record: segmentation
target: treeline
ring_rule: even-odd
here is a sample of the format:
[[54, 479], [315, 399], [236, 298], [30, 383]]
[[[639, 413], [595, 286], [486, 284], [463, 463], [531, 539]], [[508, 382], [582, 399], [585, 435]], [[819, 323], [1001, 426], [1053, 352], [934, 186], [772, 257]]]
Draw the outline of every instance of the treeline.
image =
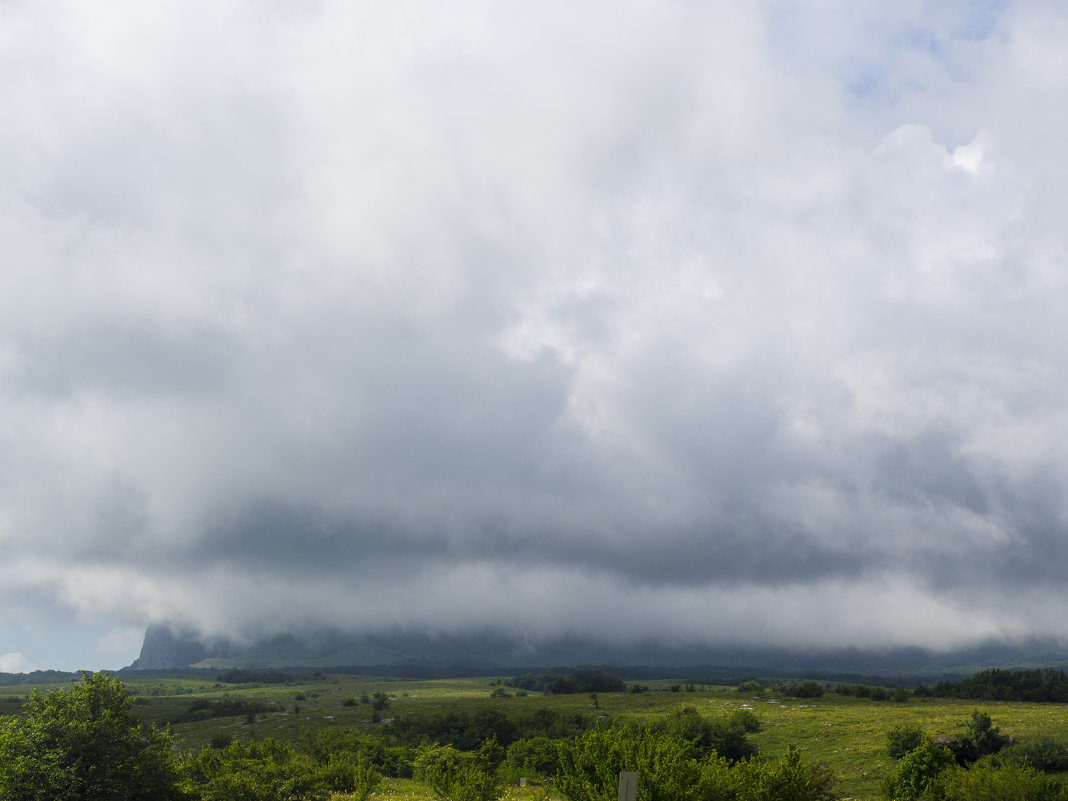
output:
[[595, 722], [581, 713], [562, 713], [546, 709], [537, 710], [530, 715], [510, 717], [494, 708], [471, 713], [461, 712], [441, 713], [427, 717], [398, 717], [383, 727], [383, 733], [393, 741], [406, 745], [416, 745], [430, 741], [454, 745], [461, 750], [474, 750], [484, 741], [493, 738], [504, 748], [519, 740], [541, 737], [555, 739], [575, 736], [591, 728]]
[[506, 685], [519, 689], [530, 691], [538, 691], [551, 694], [598, 693], [624, 692], [627, 688], [622, 679], [597, 669], [587, 668], [578, 668], [567, 674], [546, 670], [536, 674], [528, 673], [516, 676], [508, 681]]
[[254, 720], [256, 715], [270, 711], [272, 707], [266, 702], [249, 699], [237, 699], [225, 696], [221, 699], [207, 699], [201, 698], [193, 700], [184, 712], [170, 719], [169, 723], [178, 723], [242, 715]]
[[275, 671], [260, 671], [244, 669], [233, 669], [217, 676], [217, 680], [221, 683], [240, 684], [260, 683], [265, 684], [281, 684], [294, 683], [299, 679], [295, 676]]
[[27, 684], [48, 684], [61, 683], [78, 679], [79, 674], [61, 671], [49, 670], [37, 670], [29, 673], [0, 673], [0, 686], [5, 686]]
[[1068, 677], [1062, 670], [1047, 668], [1046, 669], [1018, 670], [991, 669], [980, 671], [970, 678], [953, 682], [941, 682], [931, 685], [922, 685], [914, 690], [916, 696], [942, 697], [981, 700], [1014, 701], [1056, 703], [1068, 703]]

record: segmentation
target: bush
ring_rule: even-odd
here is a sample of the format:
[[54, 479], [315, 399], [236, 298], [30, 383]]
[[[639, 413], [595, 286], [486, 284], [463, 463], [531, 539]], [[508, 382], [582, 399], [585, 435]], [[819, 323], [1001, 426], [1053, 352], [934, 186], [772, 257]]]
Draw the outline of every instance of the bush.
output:
[[1063, 801], [1065, 795], [1062, 787], [1054, 780], [1032, 767], [1016, 765], [997, 766], [985, 759], [970, 768], [955, 766], [941, 775], [937, 780], [933, 789], [941, 801]]
[[642, 801], [699, 801], [701, 789], [700, 784], [701, 773], [694, 745], [675, 735], [656, 732], [648, 728], [620, 727], [606, 730], [591, 731], [559, 746], [560, 767], [556, 787], [570, 801], [606, 801], [617, 798], [620, 771], [635, 771], [639, 772], [638, 798]]
[[449, 801], [495, 801], [501, 796], [502, 788], [496, 774], [500, 750], [495, 742], [487, 742], [477, 754], [462, 752], [450, 746], [430, 746], [416, 760], [416, 776], [426, 782], [438, 796]]
[[338, 752], [331, 755], [326, 765], [320, 768], [320, 774], [327, 788], [337, 793], [345, 793], [355, 801], [364, 801], [379, 784], [381, 777], [366, 758], [362, 758], [350, 752]]
[[969, 750], [975, 752], [980, 756], [999, 752], [1003, 748], [1011, 742], [1011, 738], [1002, 734], [998, 728], [993, 726], [991, 717], [986, 713], [978, 709], [973, 711], [971, 719], [966, 727], [965, 733], [958, 738], [962, 750]]
[[330, 794], [324, 775], [311, 757], [294, 753], [287, 745], [269, 738], [259, 745], [244, 746], [236, 741], [222, 750], [205, 749], [185, 762], [182, 767], [184, 778], [184, 789], [203, 801], [326, 801]]
[[541, 736], [517, 740], [508, 747], [503, 766], [508, 777], [514, 780], [524, 776], [540, 779], [551, 779], [557, 774], [560, 763], [557, 741], [548, 737]]
[[376, 711], [382, 711], [388, 708], [390, 703], [389, 696], [383, 692], [375, 692], [371, 700], [372, 709]]
[[1019, 765], [1026, 763], [1038, 770], [1046, 772], [1060, 772], [1068, 770], [1068, 744], [1049, 737], [1038, 737], [1013, 744], [1002, 750], [999, 755], [1002, 762]]
[[692, 706], [685, 706], [675, 710], [653, 726], [654, 731], [672, 735], [693, 744], [696, 750], [696, 756], [705, 757], [714, 753], [733, 762], [755, 755], [757, 751], [756, 747], [746, 738], [744, 724], [760, 726], [753, 715], [751, 720], [747, 718], [743, 724], [732, 723], [733, 716], [725, 719], [706, 719]]
[[730, 726], [737, 728], [747, 733], [755, 733], [760, 731], [761, 727], [761, 723], [758, 717], [752, 710], [744, 709], [740, 709], [731, 713], [728, 717], [727, 721]]
[[891, 801], [918, 801], [924, 798], [935, 780], [946, 770], [955, 764], [954, 756], [946, 747], [935, 744], [928, 735], [923, 735], [919, 746], [904, 755], [897, 770], [886, 777], [883, 783], [883, 794]]
[[714, 776], [717, 784], [705, 779], [703, 798], [755, 801], [833, 801], [836, 797], [834, 790], [837, 778], [826, 768], [809, 766], [802, 761], [799, 748], [790, 743], [785, 757], [774, 762], [758, 757], [740, 763], [726, 773], [713, 763], [706, 768], [706, 775]]
[[813, 681], [806, 681], [796, 687], [796, 695], [800, 698], [819, 698], [824, 694], [824, 690], [823, 686]]
[[920, 746], [924, 733], [919, 727], [902, 725], [893, 728], [887, 732], [887, 749], [890, 756], [894, 759], [901, 759], [909, 752]]
[[82, 672], [80, 682], [69, 690], [41, 694], [35, 689], [27, 701], [25, 718], [0, 717], [0, 797], [6, 801], [54, 801], [72, 799], [123, 799], [127, 801], [153, 801], [178, 798], [176, 765], [169, 734], [143, 727], [132, 711], [132, 699], [127, 695], [124, 684], [103, 673]]

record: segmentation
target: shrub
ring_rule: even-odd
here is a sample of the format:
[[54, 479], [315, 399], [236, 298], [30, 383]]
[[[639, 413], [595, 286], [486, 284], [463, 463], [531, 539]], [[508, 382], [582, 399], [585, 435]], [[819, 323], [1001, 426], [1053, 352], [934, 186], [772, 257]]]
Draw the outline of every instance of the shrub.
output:
[[[744, 726], [733, 723], [732, 718], [720, 719], [706, 719], [692, 706], [685, 706], [674, 710], [653, 727], [655, 731], [675, 736], [693, 744], [696, 749], [696, 756], [703, 757], [715, 753], [732, 762], [755, 755], [758, 749], [745, 737], [746, 730]], [[757, 720], [754, 715], [751, 720], [745, 719], [750, 725]]]
[[428, 784], [438, 796], [449, 801], [495, 801], [501, 796], [502, 788], [496, 774], [496, 769], [499, 762], [500, 750], [495, 742], [486, 742], [477, 755], [460, 751], [450, 746], [430, 746], [416, 759], [416, 775]]
[[371, 701], [372, 708], [377, 711], [382, 711], [388, 708], [390, 703], [389, 696], [383, 692], [375, 692]]
[[1050, 737], [1036, 737], [1009, 746], [1000, 752], [999, 757], [1004, 763], [1019, 764], [1026, 763], [1038, 770], [1046, 772], [1060, 772], [1068, 770], [1068, 744]]
[[941, 801], [1062, 801], [1065, 797], [1063, 790], [1057, 782], [1034, 768], [1028, 766], [1012, 765], [996, 766], [987, 758], [969, 768], [955, 766], [941, 775], [935, 782], [934, 790]]
[[676, 735], [655, 732], [648, 728], [620, 727], [589, 732], [559, 746], [560, 767], [556, 787], [570, 801], [605, 801], [616, 798], [620, 771], [635, 771], [639, 772], [638, 798], [642, 801], [699, 801], [701, 789], [701, 773], [694, 746]]
[[320, 769], [320, 774], [327, 788], [337, 793], [345, 793], [355, 801], [364, 801], [379, 784], [381, 777], [366, 758], [361, 758], [350, 752], [338, 752], [331, 755], [327, 764]]
[[104, 673], [81, 672], [81, 681], [70, 690], [50, 692], [43, 696], [35, 689], [26, 704], [26, 718], [0, 717], [0, 797], [6, 801], [53, 801], [57, 799], [124, 799], [128, 801], [151, 801], [178, 798], [177, 775], [170, 735], [142, 725], [132, 711], [132, 702], [123, 684]]
[[311, 757], [294, 753], [287, 745], [269, 738], [261, 744], [246, 747], [236, 741], [222, 750], [205, 749], [183, 763], [184, 789], [203, 801], [324, 801], [330, 796], [324, 776]]
[[904, 755], [897, 770], [886, 777], [883, 783], [883, 794], [891, 801], [917, 801], [923, 799], [935, 780], [946, 770], [956, 763], [952, 754], [945, 746], [936, 745], [929, 736], [923, 735], [919, 746]]
[[834, 790], [836, 778], [827, 768], [807, 766], [801, 759], [800, 750], [791, 743], [785, 757], [774, 762], [758, 757], [741, 762], [728, 772], [722, 771], [721, 766], [710, 765], [719, 784], [705, 782], [703, 798], [726, 799], [752, 801], [833, 801], [836, 797]]
[[973, 711], [971, 719], [967, 724], [965, 733], [958, 738], [961, 748], [976, 751], [979, 756], [997, 753], [1011, 742], [1011, 738], [1002, 734], [998, 728], [993, 726], [991, 717], [986, 713], [978, 709]]
[[920, 746], [924, 733], [920, 728], [915, 726], [901, 725], [890, 729], [887, 733], [887, 749], [892, 759], [901, 759], [909, 752]]
[[508, 747], [503, 765], [508, 775], [515, 779], [524, 776], [539, 778], [550, 778], [555, 777], [560, 764], [557, 740], [542, 736], [517, 740]]
[[755, 733], [761, 730], [761, 723], [758, 717], [752, 710], [746, 709], [740, 709], [731, 713], [728, 717], [727, 721], [730, 726], [737, 728], [747, 733]]

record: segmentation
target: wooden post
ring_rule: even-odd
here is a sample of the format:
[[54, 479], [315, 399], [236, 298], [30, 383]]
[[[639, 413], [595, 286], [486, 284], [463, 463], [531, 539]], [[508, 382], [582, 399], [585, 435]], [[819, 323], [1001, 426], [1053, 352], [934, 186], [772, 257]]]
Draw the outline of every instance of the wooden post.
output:
[[620, 772], [618, 801], [636, 801], [637, 780], [638, 776], [637, 772], [625, 771]]

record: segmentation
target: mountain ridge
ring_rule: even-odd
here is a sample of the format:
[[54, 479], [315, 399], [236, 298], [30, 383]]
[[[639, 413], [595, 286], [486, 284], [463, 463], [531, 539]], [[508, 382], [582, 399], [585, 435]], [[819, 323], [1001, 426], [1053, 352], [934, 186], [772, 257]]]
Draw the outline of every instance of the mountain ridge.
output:
[[246, 642], [224, 638], [205, 638], [176, 626], [155, 623], [147, 628], [139, 657], [124, 670], [165, 670], [181, 668], [226, 669], [257, 669], [354, 667], [443, 669], [461, 666], [479, 670], [496, 669], [506, 672], [533, 666], [611, 665], [617, 667], [693, 668], [700, 665], [731, 669], [789, 671], [798, 674], [815, 671], [884, 676], [966, 674], [988, 667], [1057, 667], [1068, 665], [1068, 654], [1058, 642], [1036, 640], [1019, 643], [988, 642], [965, 649], [937, 653], [919, 648], [811, 650], [807, 651], [738, 645], [668, 645], [651, 641], [621, 645], [570, 636], [534, 641], [497, 632], [459, 634], [401, 631], [354, 635], [329, 629], [275, 635]]

